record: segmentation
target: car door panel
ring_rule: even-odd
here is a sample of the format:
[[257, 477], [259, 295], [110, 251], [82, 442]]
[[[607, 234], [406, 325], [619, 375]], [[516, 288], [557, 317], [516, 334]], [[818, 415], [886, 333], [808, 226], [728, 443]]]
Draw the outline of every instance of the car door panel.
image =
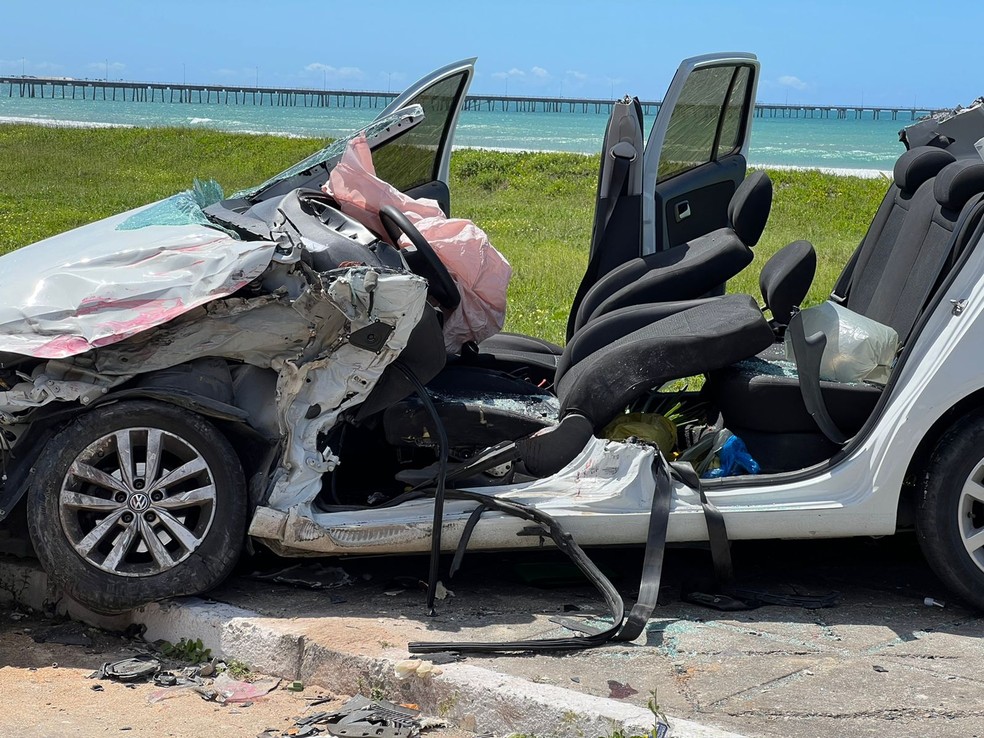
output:
[[734, 191], [744, 178], [759, 69], [758, 61], [752, 54], [729, 53], [703, 56], [685, 60], [678, 69], [665, 96], [647, 142], [644, 167], [642, 255], [668, 249], [723, 226], [727, 221], [727, 208]]
[[673, 245], [681, 244], [727, 225], [727, 206], [737, 187], [744, 177], [746, 167], [744, 157], [739, 154], [734, 154], [719, 161], [710, 163], [706, 168], [700, 168], [683, 173], [656, 189], [657, 210], [660, 214], [664, 225], [666, 242]]

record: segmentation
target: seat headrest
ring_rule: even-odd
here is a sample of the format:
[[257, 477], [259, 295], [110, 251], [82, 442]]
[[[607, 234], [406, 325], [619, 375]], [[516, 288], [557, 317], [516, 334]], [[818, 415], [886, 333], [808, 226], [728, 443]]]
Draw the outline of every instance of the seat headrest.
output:
[[948, 165], [937, 175], [934, 187], [934, 196], [938, 203], [944, 208], [956, 211], [960, 211], [970, 198], [979, 193], [984, 192], [984, 163], [971, 160], [961, 160]]
[[952, 154], [940, 148], [932, 146], [919, 146], [908, 151], [897, 160], [894, 169], [894, 182], [903, 192], [914, 193], [922, 183], [935, 176], [947, 165], [953, 163], [955, 159]]
[[757, 244], [764, 230], [771, 208], [773, 193], [772, 181], [764, 171], [757, 171], [746, 178], [737, 189], [732, 197], [728, 207], [728, 219], [731, 227], [745, 245], [751, 247]]
[[800, 240], [788, 244], [773, 255], [763, 267], [760, 273], [760, 290], [766, 305], [771, 311], [776, 323], [785, 326], [789, 325], [793, 308], [801, 306], [810, 289], [816, 271], [817, 259], [814, 247], [808, 241]]

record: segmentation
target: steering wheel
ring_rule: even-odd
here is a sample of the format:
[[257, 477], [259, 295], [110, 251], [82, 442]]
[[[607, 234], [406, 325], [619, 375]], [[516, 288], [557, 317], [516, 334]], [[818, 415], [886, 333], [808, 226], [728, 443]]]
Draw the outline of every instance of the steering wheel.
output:
[[386, 205], [380, 209], [379, 214], [381, 222], [394, 246], [398, 246], [400, 236], [405, 234], [416, 249], [416, 253], [405, 252], [405, 257], [415, 273], [426, 278], [428, 282], [428, 293], [444, 308], [452, 312], [459, 306], [461, 298], [457, 287], [446, 267], [433, 248], [404, 214], [391, 205]]

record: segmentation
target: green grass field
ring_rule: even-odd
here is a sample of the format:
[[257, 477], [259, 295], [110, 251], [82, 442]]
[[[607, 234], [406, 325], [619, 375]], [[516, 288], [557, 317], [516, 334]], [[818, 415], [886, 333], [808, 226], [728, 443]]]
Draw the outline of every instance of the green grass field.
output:
[[[193, 178], [215, 178], [229, 192], [260, 182], [324, 145], [324, 141], [247, 135], [184, 129], [62, 129], [20, 125], [0, 125], [0, 153], [5, 180], [0, 188], [0, 254], [57, 233], [161, 198], [190, 187]], [[569, 306], [586, 264], [597, 172], [597, 157], [570, 154], [514, 153], [462, 150], [453, 154], [451, 172], [452, 205], [455, 216], [469, 218], [487, 231], [493, 244], [506, 255], [515, 269], [510, 289], [507, 329], [537, 335], [562, 343]], [[772, 215], [751, 267], [729, 284], [729, 290], [758, 295], [757, 271], [772, 253], [790, 241], [804, 238], [814, 243], [819, 255], [818, 274], [807, 302], [824, 300], [849, 255], [860, 241], [888, 185], [885, 181], [826, 175], [817, 172], [769, 171], [776, 189]]]

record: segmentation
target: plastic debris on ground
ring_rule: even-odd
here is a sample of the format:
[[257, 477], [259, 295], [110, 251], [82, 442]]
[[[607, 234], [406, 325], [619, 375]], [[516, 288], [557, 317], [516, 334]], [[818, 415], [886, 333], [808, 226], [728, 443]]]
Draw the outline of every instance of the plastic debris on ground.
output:
[[454, 592], [447, 589], [443, 582], [438, 581], [436, 587], [436, 591], [435, 596], [437, 600], [444, 600], [450, 597], [454, 597]]
[[792, 583], [758, 582], [747, 582], [726, 587], [724, 592], [711, 592], [693, 591], [685, 586], [681, 599], [686, 602], [724, 612], [732, 612], [756, 609], [763, 606], [798, 607], [809, 610], [837, 607], [840, 601], [840, 591], [814, 588]]
[[154, 676], [154, 684], [161, 688], [149, 694], [148, 701], [153, 703], [179, 696], [189, 691], [193, 691], [203, 699], [221, 704], [249, 704], [266, 696], [280, 685], [281, 679], [267, 678], [249, 682], [234, 679], [223, 672], [213, 678], [208, 678], [215, 674], [216, 668], [214, 662], [206, 662], [200, 665], [165, 671], [161, 671]]
[[349, 738], [416, 738], [425, 729], [447, 727], [446, 721], [437, 718], [421, 717], [417, 706], [401, 705], [383, 700], [373, 700], [358, 694], [336, 711], [315, 712], [296, 719], [293, 726], [281, 732], [276, 729], [269, 729], [260, 734], [257, 738], [301, 738], [305, 736], [328, 735]]
[[150, 680], [160, 672], [162, 668], [161, 661], [149, 655], [145, 654], [113, 662], [105, 662], [100, 669], [90, 675], [90, 678], [99, 678], [122, 682], [136, 682]]
[[607, 683], [610, 691], [609, 698], [614, 699], [625, 699], [639, 693], [637, 690], [627, 683], [624, 684], [614, 680], [608, 680]]
[[221, 201], [224, 197], [222, 187], [214, 180], [201, 181], [195, 178], [192, 188], [176, 194], [151, 206], [142, 209], [119, 224], [116, 230], [134, 230], [154, 226], [203, 225], [221, 230], [238, 238], [235, 234], [215, 224], [206, 217], [203, 209]]
[[211, 689], [215, 694], [214, 701], [224, 704], [251, 702], [263, 698], [279, 686], [282, 680], [275, 678], [267, 678], [249, 682], [236, 680], [224, 674], [220, 674], [211, 684]]

